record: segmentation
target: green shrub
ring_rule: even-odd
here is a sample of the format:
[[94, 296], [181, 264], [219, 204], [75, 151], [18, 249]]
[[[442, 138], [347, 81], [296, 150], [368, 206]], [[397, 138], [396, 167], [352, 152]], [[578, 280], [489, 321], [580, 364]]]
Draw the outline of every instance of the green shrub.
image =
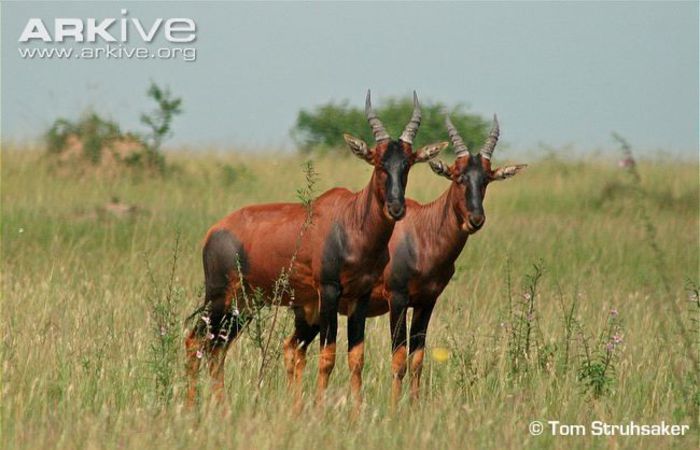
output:
[[94, 112], [87, 112], [76, 123], [63, 118], [58, 118], [45, 134], [48, 153], [60, 153], [66, 149], [69, 144], [68, 140], [70, 136], [74, 136], [82, 142], [83, 146], [83, 157], [87, 160], [94, 164], [100, 163], [103, 149], [107, 147], [114, 141], [125, 137], [121, 132], [118, 125], [114, 122], [103, 118]]
[[155, 168], [161, 172], [165, 172], [165, 159], [161, 151], [161, 145], [164, 140], [172, 135], [172, 119], [182, 112], [180, 98], [174, 98], [168, 89], [161, 88], [152, 82], [146, 94], [156, 102], [157, 108], [148, 114], [141, 114], [141, 122], [149, 128], [149, 132], [144, 134], [121, 131], [118, 124], [102, 117], [93, 111], [88, 112], [76, 121], [60, 118], [56, 119], [44, 136], [48, 153], [56, 155], [64, 153], [78, 143], [82, 146], [81, 158], [96, 166], [103, 162], [104, 153], [109, 150], [115, 150], [116, 144], [126, 144], [126, 150], [121, 152], [117, 151], [113, 156], [119, 163], [123, 163], [130, 167]]
[[140, 119], [142, 123], [150, 129], [150, 132], [142, 137], [145, 144], [145, 153], [143, 160], [147, 163], [156, 165], [162, 168], [164, 167], [164, 159], [160, 151], [163, 140], [172, 135], [171, 124], [174, 117], [182, 113], [181, 107], [182, 103], [181, 98], [174, 98], [168, 88], [164, 89], [152, 82], [147, 92], [147, 96], [153, 99], [157, 105], [157, 109], [148, 114], [142, 114]]
[[[299, 112], [291, 134], [301, 152], [337, 150], [345, 147], [342, 133], [349, 133], [364, 140], [369, 143], [373, 142], [372, 132], [368, 125], [363, 107], [350, 106], [348, 101], [331, 102], [318, 106], [311, 111], [303, 110]], [[429, 102], [421, 104], [422, 114], [422, 123], [415, 142], [416, 147], [448, 139], [444, 121], [446, 105], [438, 102], [434, 103]], [[476, 115], [466, 113], [463, 104], [450, 109], [450, 118], [471, 150], [479, 149], [486, 137], [491, 122]], [[396, 99], [392, 98], [380, 102], [374, 107], [379, 117], [392, 137], [398, 138], [411, 117], [413, 103], [410, 97]]]

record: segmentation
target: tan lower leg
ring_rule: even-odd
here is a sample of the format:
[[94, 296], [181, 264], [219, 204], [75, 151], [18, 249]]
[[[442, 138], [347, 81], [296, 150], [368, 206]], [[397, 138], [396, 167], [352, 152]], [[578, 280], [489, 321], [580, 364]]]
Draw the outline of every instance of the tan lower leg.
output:
[[327, 388], [330, 376], [335, 364], [336, 352], [336, 343], [325, 345], [321, 350], [319, 360], [319, 370], [317, 386], [317, 403], [323, 400], [326, 388]]
[[401, 345], [393, 354], [392, 361], [392, 373], [393, 377], [392, 382], [392, 390], [391, 403], [392, 407], [395, 407], [401, 395], [402, 385], [402, 381], [406, 373], [407, 365], [407, 350], [405, 345]]
[[355, 401], [357, 406], [360, 406], [362, 402], [361, 390], [362, 386], [362, 372], [364, 364], [364, 343], [362, 342], [353, 347], [348, 354], [348, 364], [350, 372], [350, 378], [351, 392]]
[[411, 400], [418, 400], [420, 393], [420, 380], [422, 371], [424, 356], [424, 350], [425, 349], [421, 348], [414, 351], [412, 356], [411, 365]]
[[216, 347], [212, 349], [209, 358], [209, 370], [211, 379], [212, 393], [213, 397], [219, 402], [223, 401], [224, 397], [224, 367], [226, 352], [226, 348], [220, 347]]
[[287, 338], [284, 342], [283, 347], [284, 361], [287, 374], [288, 388], [292, 388], [294, 384], [295, 372], [295, 361], [298, 342], [294, 335]]
[[200, 365], [200, 359], [198, 353], [200, 349], [200, 341], [195, 337], [194, 332], [191, 332], [185, 340], [186, 360], [186, 374], [188, 381], [186, 404], [187, 407], [193, 407], [195, 403], [197, 394], [197, 381]]
[[303, 409], [302, 392], [303, 373], [306, 365], [306, 347], [299, 347], [295, 349], [293, 368], [293, 382], [294, 404], [294, 411], [299, 412]]

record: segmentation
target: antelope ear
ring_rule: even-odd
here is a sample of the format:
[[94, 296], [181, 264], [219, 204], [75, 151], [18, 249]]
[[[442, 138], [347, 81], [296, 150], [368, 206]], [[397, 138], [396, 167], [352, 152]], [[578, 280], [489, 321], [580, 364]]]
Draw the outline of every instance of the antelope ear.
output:
[[445, 177], [451, 180], [452, 178], [452, 169], [439, 159], [434, 161], [430, 161], [429, 164], [432, 170], [437, 174]]
[[491, 179], [495, 181], [499, 180], [503, 180], [511, 177], [517, 174], [525, 168], [527, 167], [527, 164], [522, 164], [518, 165], [514, 165], [501, 167], [494, 170], [492, 174]]
[[345, 141], [352, 152], [358, 157], [370, 163], [373, 163], [373, 153], [367, 146], [366, 142], [349, 134], [343, 134]]
[[428, 161], [436, 156], [441, 151], [446, 148], [450, 144], [447, 142], [440, 142], [427, 145], [423, 147], [416, 152], [416, 162], [424, 162]]

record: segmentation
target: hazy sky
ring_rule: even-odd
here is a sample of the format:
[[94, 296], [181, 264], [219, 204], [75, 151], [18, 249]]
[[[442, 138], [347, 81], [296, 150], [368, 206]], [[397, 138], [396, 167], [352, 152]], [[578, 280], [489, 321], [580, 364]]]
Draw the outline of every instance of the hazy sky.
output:
[[[362, 106], [366, 89], [371, 86], [378, 105], [383, 97], [406, 95], [416, 88], [420, 98], [438, 100], [449, 104], [466, 103], [473, 112], [489, 116], [496, 111], [501, 119], [503, 140], [515, 149], [536, 148], [540, 142], [555, 146], [571, 144], [583, 150], [611, 146], [610, 133], [613, 129], [625, 136], [636, 148], [648, 151], [662, 149], [697, 157], [699, 129], [698, 93], [698, 2], [553, 3], [549, 2], [379, 3], [75, 2], [2, 2], [2, 138], [21, 139], [36, 137], [58, 116], [73, 118], [90, 106], [119, 122], [126, 129], [139, 130], [138, 114], [151, 108], [144, 94], [150, 79], [168, 86], [184, 100], [185, 113], [175, 119], [173, 144], [293, 148], [289, 133], [298, 111], [335, 99]], [[165, 60], [32, 60], [20, 58], [18, 38], [30, 17], [43, 18], [52, 34], [54, 17], [137, 18], [149, 26], [156, 18], [189, 17], [197, 23], [197, 61]], [[33, 47], [67, 47], [71, 45], [52, 43]], [[165, 44], [160, 33], [157, 43], [149, 44], [149, 49]], [[128, 16], [121, 16], [121, 8], [128, 8]]]

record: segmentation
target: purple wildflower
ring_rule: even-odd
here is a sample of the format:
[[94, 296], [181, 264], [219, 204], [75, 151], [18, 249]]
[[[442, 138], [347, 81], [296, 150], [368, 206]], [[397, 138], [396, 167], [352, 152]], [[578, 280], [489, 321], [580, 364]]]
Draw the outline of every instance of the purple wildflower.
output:
[[635, 166], [635, 160], [630, 156], [629, 156], [622, 159], [618, 162], [618, 166], [621, 168], [631, 168]]

